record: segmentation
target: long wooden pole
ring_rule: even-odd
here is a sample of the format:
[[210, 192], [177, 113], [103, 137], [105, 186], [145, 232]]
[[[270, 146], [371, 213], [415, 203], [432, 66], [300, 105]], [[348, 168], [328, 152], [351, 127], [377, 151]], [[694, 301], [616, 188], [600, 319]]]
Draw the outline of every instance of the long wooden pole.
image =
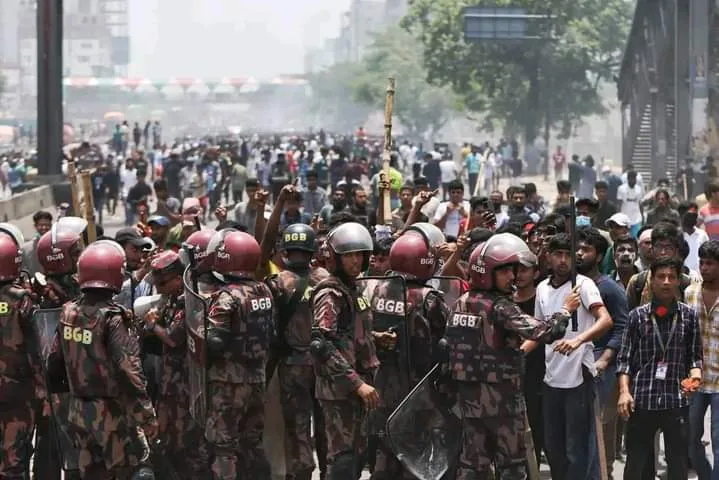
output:
[[[389, 78], [386, 93], [385, 113], [384, 136], [383, 163], [383, 169], [385, 181], [390, 182], [390, 160], [392, 149], [392, 117], [394, 104], [395, 86], [395, 78]], [[391, 203], [389, 188], [383, 192], [382, 202], [383, 206], [382, 208], [384, 224], [389, 226], [392, 222]]]
[[68, 178], [70, 182], [72, 200], [73, 216], [81, 217], [82, 213], [80, 207], [79, 189], [78, 188], [76, 167], [74, 159], [69, 159], [67, 165]]
[[84, 210], [84, 215], [87, 222], [87, 232], [88, 244], [93, 243], [96, 239], [96, 232], [94, 209], [94, 203], [92, 186], [91, 175], [89, 172], [81, 172], [81, 178], [83, 190]]

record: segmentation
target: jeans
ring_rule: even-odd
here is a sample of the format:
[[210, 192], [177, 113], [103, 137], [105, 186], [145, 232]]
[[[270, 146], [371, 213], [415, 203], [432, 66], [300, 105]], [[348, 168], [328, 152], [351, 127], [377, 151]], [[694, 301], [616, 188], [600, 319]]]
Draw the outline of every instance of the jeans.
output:
[[[689, 449], [688, 453], [692, 466], [697, 473], [699, 480], [715, 480], [719, 479], [719, 393], [709, 393], [697, 392], [691, 398], [691, 403], [689, 409], [689, 437], [688, 441]], [[711, 407], [711, 440], [714, 462], [714, 468], [712, 468], [706, 456], [702, 439], [704, 432], [704, 419], [707, 407]]]
[[[475, 190], [479, 174], [477, 173], [468, 173], [468, 180], [469, 192], [470, 196], [474, 196], [475, 194]], [[485, 192], [481, 192], [485, 195], [489, 194]]]
[[657, 431], [661, 430], [664, 436], [669, 480], [686, 480], [688, 476], [687, 442], [688, 438], [687, 417], [687, 407], [665, 410], [648, 410], [636, 409], [628, 419], [626, 431], [626, 444], [627, 456], [623, 479], [628, 480], [636, 480], [642, 478], [646, 467], [654, 467], [646, 464], [650, 459], [650, 453], [654, 448], [654, 439]]
[[567, 389], [554, 388], [544, 384], [543, 407], [545, 439], [544, 446], [551, 472], [551, 479], [556, 480], [583, 480], [592, 478], [590, 465], [593, 457], [592, 448], [593, 442], [590, 437], [593, 433], [593, 419], [592, 406], [594, 385], [591, 379], [585, 379], [583, 383], [575, 388]]

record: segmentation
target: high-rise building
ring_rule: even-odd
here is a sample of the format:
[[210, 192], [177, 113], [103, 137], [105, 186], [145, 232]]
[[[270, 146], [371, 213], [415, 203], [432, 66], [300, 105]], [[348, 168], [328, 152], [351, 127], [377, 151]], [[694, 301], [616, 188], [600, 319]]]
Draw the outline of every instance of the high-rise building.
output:
[[383, 1], [369, 0], [353, 0], [350, 9], [349, 15], [350, 29], [349, 60], [353, 62], [357, 62], [361, 60], [367, 47], [372, 43], [375, 34], [381, 32], [385, 27], [385, 5]]
[[[63, 45], [63, 77], [92, 77], [109, 78], [126, 75], [129, 62], [129, 35], [128, 0], [64, 0]], [[23, 0], [18, 24], [20, 81], [21, 95], [34, 97], [37, 85], [37, 43], [36, 6], [34, 0]]]

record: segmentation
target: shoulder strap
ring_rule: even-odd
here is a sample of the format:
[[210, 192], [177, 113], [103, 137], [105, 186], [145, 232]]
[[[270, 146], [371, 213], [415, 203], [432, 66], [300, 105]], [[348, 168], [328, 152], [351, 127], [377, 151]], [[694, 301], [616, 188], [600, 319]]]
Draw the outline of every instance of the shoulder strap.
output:
[[644, 272], [640, 272], [634, 285], [635, 289], [635, 293], [638, 305], [642, 304], [641, 303], [641, 298], [643, 290], [646, 284], [648, 275], [646, 271], [642, 271]]

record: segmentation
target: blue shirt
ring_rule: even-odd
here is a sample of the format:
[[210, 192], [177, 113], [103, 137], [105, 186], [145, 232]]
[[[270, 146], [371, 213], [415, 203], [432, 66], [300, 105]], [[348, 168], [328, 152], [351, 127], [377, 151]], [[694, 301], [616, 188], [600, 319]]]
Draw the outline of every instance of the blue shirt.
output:
[[606, 275], [602, 274], [595, 281], [602, 299], [612, 319], [613, 323], [612, 328], [599, 339], [594, 342], [595, 350], [603, 350], [609, 347], [617, 353], [621, 345], [622, 337], [626, 324], [629, 311], [627, 298], [625, 290], [615, 281]]
[[480, 170], [480, 161], [477, 155], [471, 152], [465, 159], [465, 166], [469, 174], [479, 174]]

